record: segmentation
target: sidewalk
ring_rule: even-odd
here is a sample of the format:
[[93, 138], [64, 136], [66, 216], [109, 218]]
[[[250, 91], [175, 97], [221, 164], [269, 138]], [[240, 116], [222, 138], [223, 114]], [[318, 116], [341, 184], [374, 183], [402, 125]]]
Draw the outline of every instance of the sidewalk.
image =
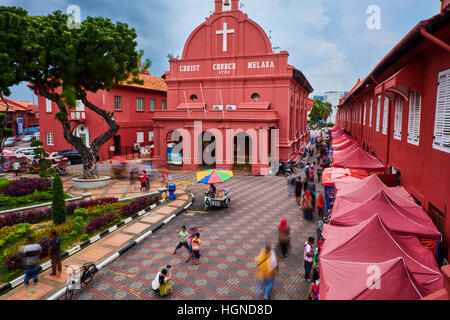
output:
[[[135, 245], [137, 239], [142, 240], [144, 235], [149, 235], [151, 230], [155, 231], [162, 226], [161, 222], [167, 223], [172, 219], [174, 215], [183, 211], [193, 200], [191, 194], [183, 190], [179, 189], [176, 191], [177, 199], [172, 201], [167, 201], [163, 204], [144, 214], [140, 217], [122, 226], [115, 231], [87, 246], [62, 261], [63, 268], [60, 279], [49, 275], [51, 268], [48, 269], [39, 274], [39, 282], [36, 286], [30, 280], [30, 285], [27, 289], [23, 283], [1, 296], [0, 300], [44, 300], [49, 298], [64, 288], [69, 275], [65, 265], [69, 265], [79, 267], [88, 262], [93, 262], [97, 266], [108, 259], [113, 260], [114, 256], [124, 252], [129, 248]], [[124, 187], [120, 182], [103, 191], [97, 195], [102, 197], [105, 193], [112, 197], [116, 193], [108, 193], [108, 191], [117, 190]], [[122, 196], [125, 192], [128, 196], [132, 196], [124, 191]], [[95, 284], [95, 276], [93, 282]]]

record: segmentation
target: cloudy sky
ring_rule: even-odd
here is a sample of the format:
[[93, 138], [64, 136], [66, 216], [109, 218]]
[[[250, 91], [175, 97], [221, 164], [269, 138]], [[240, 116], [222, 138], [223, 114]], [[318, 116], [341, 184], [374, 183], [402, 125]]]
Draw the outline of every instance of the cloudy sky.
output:
[[[358, 78], [364, 78], [385, 55], [421, 20], [425, 20], [438, 13], [440, 8], [440, 0], [255, 0], [241, 0], [243, 10], [267, 32], [271, 31], [273, 46], [289, 52], [289, 62], [304, 73], [315, 90], [313, 94], [322, 94], [327, 91], [349, 91]], [[166, 55], [170, 53], [181, 54], [185, 43], [190, 33], [210, 15], [214, 8], [214, 0], [84, 0], [0, 0], [0, 5], [17, 6], [25, 9], [32, 15], [44, 15], [56, 10], [66, 11], [70, 5], [80, 6], [82, 20], [87, 16], [100, 16], [127, 23], [137, 31], [139, 48], [145, 50], [145, 57], [152, 60], [151, 73], [155, 76], [161, 76], [169, 67]], [[368, 7], [373, 5], [379, 6], [381, 15], [381, 30], [370, 30], [367, 26], [367, 21], [370, 16], [367, 12]], [[34, 95], [23, 84], [13, 88], [11, 99], [32, 101]]]

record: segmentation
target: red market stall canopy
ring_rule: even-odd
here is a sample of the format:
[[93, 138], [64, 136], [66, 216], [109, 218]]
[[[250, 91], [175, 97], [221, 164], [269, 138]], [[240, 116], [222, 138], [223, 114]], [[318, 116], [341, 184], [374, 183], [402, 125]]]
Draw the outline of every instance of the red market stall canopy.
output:
[[384, 171], [385, 166], [377, 159], [359, 147], [354, 144], [342, 150], [336, 150], [341, 152], [333, 151], [333, 166], [337, 167], [350, 168], [354, 168], [371, 170], [378, 171]]
[[333, 149], [333, 159], [334, 159], [336, 155], [340, 154], [342, 155], [351, 152], [356, 151], [361, 148], [360, 147], [354, 143], [347, 145], [345, 148], [341, 149], [336, 149], [338, 150]]
[[335, 186], [337, 197], [336, 201], [347, 201], [359, 203], [366, 201], [373, 197], [378, 191], [382, 190], [399, 205], [403, 207], [418, 207], [411, 195], [402, 187], [389, 188], [381, 181], [377, 175], [371, 174], [370, 176], [356, 182], [336, 182]]
[[354, 226], [366, 220], [376, 214], [378, 214], [385, 225], [392, 231], [398, 234], [427, 238], [438, 242], [442, 241], [442, 236], [426, 212], [420, 207], [409, 207], [405, 208], [396, 203], [384, 190], [380, 190], [375, 195], [365, 202], [359, 203], [355, 203], [344, 201], [339, 203], [333, 210], [330, 223], [333, 225], [344, 226]]
[[343, 135], [338, 138], [332, 139], [332, 143], [335, 144], [337, 144], [345, 142], [350, 139], [351, 139], [350, 137], [346, 135]]
[[345, 149], [353, 145], [356, 145], [356, 142], [354, 140], [350, 140], [350, 139], [346, 141], [338, 144], [333, 143], [332, 146], [332, 148], [334, 151], [341, 150]]
[[[382, 296], [397, 299], [393, 294], [392, 290], [398, 291], [404, 284], [411, 294], [411, 288], [415, 288], [416, 294], [422, 297], [443, 288], [443, 276], [440, 272], [432, 252], [423, 246], [416, 237], [399, 235], [389, 230], [377, 214], [357, 225], [349, 227], [344, 227], [325, 225], [323, 233], [325, 240], [320, 255], [319, 263], [320, 277], [320, 287], [321, 299], [355, 299], [359, 298], [370, 299], [380, 297], [379, 291], [383, 291]], [[381, 278], [380, 289], [366, 291], [369, 276], [377, 269], [381, 272], [377, 275]], [[406, 270], [402, 272], [397, 264], [389, 265], [390, 261], [399, 258], [403, 259]], [[366, 273], [360, 270], [356, 273], [351, 272], [351, 264], [360, 264], [366, 266]], [[382, 274], [393, 271], [397, 272], [392, 277]], [[382, 280], [387, 279], [396, 279], [394, 283]], [[356, 272], [359, 268], [353, 267]]]
[[385, 286], [389, 283], [389, 288], [380, 287], [381, 290], [376, 290], [370, 289], [366, 282], [369, 276], [368, 271], [371, 265], [366, 263], [330, 261], [326, 259], [320, 259], [320, 296], [321, 300], [420, 300], [423, 296], [418, 289], [419, 286], [414, 279], [410, 275], [403, 258], [399, 257], [394, 259], [379, 263], [376, 266], [380, 269], [379, 283]]
[[337, 138], [345, 134], [345, 133], [342, 129], [338, 128], [337, 130], [331, 132], [331, 135], [333, 139]]
[[322, 184], [325, 186], [333, 186], [337, 182], [356, 182], [367, 177], [368, 175], [367, 170], [355, 169], [340, 168], [330, 167], [332, 168], [327, 168], [323, 171], [322, 176]]

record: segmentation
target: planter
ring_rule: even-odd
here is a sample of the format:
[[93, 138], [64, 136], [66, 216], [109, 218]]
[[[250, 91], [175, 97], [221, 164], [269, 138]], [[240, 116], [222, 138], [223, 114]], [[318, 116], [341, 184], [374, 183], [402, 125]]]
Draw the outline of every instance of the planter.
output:
[[73, 178], [74, 186], [75, 189], [91, 189], [102, 188], [108, 186], [109, 184], [110, 177], [108, 176], [102, 176], [99, 178], [95, 179], [91, 179]]

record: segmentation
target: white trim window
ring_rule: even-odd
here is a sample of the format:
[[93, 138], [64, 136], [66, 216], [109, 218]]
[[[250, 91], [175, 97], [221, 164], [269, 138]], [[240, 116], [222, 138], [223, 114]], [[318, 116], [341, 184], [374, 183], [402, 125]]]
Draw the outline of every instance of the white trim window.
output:
[[376, 124], [376, 131], [379, 132], [380, 126], [379, 128], [380, 122], [380, 117], [381, 101], [381, 95], [379, 95], [378, 98], [377, 107]]
[[144, 143], [144, 132], [142, 131], [137, 131], [136, 134], [136, 143]]
[[85, 107], [82, 101], [83, 100], [76, 100], [76, 111], [85, 111]]
[[369, 127], [373, 126], [372, 125], [372, 115], [373, 105], [373, 101], [371, 98], [370, 102], [370, 106], [369, 121]]
[[433, 148], [439, 150], [444, 151], [450, 153], [450, 69], [439, 73], [438, 78], [438, 83], [436, 104], [435, 119], [434, 129], [433, 144]]
[[50, 132], [47, 132], [46, 135], [46, 139], [47, 145], [54, 145], [54, 133]]
[[408, 137], [407, 142], [414, 145], [419, 145], [420, 131], [421, 104], [421, 96], [417, 91], [411, 90], [409, 102], [409, 109], [408, 132]]
[[148, 136], [149, 142], [153, 142], [154, 140], [154, 131], [152, 130], [153, 131], [148, 131]]
[[402, 120], [403, 103], [403, 99], [399, 97], [398, 96], [395, 100], [395, 108], [394, 125], [393, 138], [397, 140], [401, 140]]
[[122, 96], [114, 96], [114, 110], [122, 110]]
[[144, 111], [144, 99], [142, 98], [136, 98], [136, 111]]
[[366, 116], [367, 102], [364, 102], [364, 109], [363, 122], [364, 127], [366, 124]]
[[46, 112], [51, 113], [52, 111], [52, 101], [46, 98]]
[[386, 135], [387, 133], [388, 122], [389, 108], [389, 99], [387, 98], [384, 99], [383, 115], [382, 130], [382, 134]]

